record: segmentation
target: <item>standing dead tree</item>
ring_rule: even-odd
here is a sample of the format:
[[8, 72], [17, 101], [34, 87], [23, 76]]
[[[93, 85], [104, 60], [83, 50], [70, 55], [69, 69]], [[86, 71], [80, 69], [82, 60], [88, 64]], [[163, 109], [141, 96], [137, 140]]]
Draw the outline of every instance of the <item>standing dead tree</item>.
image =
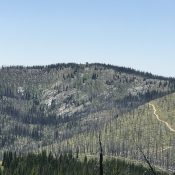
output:
[[99, 175], [103, 175], [103, 152], [101, 139], [101, 135], [99, 133], [99, 140], [100, 150], [100, 154], [99, 165], [100, 163]]
[[139, 150], [143, 156], [146, 163], [148, 164], [150, 173], [154, 175], [158, 175], [157, 174], [150, 162], [144, 153], [139, 146], [137, 146]]

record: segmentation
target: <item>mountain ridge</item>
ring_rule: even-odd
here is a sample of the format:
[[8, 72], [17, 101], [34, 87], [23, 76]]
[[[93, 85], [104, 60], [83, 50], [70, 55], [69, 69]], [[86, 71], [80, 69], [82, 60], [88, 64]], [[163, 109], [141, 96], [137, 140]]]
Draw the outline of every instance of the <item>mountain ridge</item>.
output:
[[0, 69], [7, 69], [11, 68], [20, 69], [37, 69], [52, 68], [56, 68], [61, 66], [62, 67], [79, 66], [101, 66], [118, 70], [123, 71], [128, 71], [130, 73], [141, 74], [143, 75], [152, 77], [162, 79], [175, 79], [174, 77], [169, 76], [165, 76], [154, 74], [150, 72], [146, 71], [138, 70], [134, 68], [130, 67], [121, 66], [109, 64], [103, 63], [87, 63], [89, 62], [83, 63], [78, 64], [80, 63], [68, 62], [70, 63], [60, 63], [44, 65], [33, 65], [29, 66], [17, 65], [12, 65], [6, 66], [2, 65]]

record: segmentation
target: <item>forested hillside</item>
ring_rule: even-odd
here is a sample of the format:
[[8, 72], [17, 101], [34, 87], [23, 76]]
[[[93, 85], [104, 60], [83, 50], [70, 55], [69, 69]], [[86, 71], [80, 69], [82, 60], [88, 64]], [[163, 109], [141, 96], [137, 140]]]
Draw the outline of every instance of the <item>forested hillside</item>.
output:
[[[149, 73], [140, 72], [133, 69], [101, 64], [86, 64], [61, 64], [46, 66], [24, 67], [20, 66], [16, 67], [4, 67], [0, 69], [0, 152], [0, 159], [2, 159], [4, 151], [16, 151], [17, 154], [31, 152], [41, 152], [44, 148], [48, 152], [59, 153], [72, 151], [74, 153], [90, 155], [95, 155], [99, 152], [98, 137], [100, 132], [102, 136], [102, 142], [105, 155], [119, 156], [144, 161], [143, 157], [137, 148], [141, 148], [153, 164], [163, 167], [165, 169], [172, 169], [175, 167], [173, 151], [174, 147], [174, 134], [162, 123], [155, 119], [153, 108], [147, 103], [152, 100], [165, 98], [165, 95], [171, 95], [175, 90], [175, 79], [156, 76]], [[175, 120], [168, 117], [167, 122]], [[171, 147], [168, 152], [163, 149]], [[157, 101], [152, 101], [156, 105]], [[164, 110], [164, 115], [166, 115], [166, 110]], [[163, 102], [159, 101], [164, 106]]]

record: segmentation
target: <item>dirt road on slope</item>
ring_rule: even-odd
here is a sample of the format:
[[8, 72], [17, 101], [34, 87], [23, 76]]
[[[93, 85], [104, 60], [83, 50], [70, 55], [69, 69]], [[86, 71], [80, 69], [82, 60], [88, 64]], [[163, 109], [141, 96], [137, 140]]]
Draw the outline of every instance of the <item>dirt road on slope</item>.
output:
[[157, 111], [155, 105], [154, 105], [150, 103], [148, 104], [153, 107], [154, 113], [155, 117], [156, 115], [157, 120], [163, 123], [167, 126], [170, 131], [175, 132], [175, 129], [174, 129], [170, 126], [168, 122], [165, 121], [160, 119], [158, 114], [156, 113]]

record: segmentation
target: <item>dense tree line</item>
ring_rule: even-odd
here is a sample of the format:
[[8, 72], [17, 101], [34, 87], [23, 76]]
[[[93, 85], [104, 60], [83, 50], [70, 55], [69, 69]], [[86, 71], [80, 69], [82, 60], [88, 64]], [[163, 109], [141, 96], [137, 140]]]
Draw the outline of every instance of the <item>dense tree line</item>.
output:
[[[4, 155], [2, 164], [3, 168], [3, 173], [0, 174], [7, 175], [62, 175], [98, 175], [100, 170], [98, 160], [94, 158], [88, 159], [85, 155], [84, 159], [81, 160], [76, 157], [73, 156], [71, 152], [67, 154], [62, 154], [58, 156], [55, 156], [50, 153], [47, 155], [45, 151], [41, 152], [43, 153], [38, 154], [34, 154], [30, 153], [26, 155], [23, 155], [17, 156], [16, 153], [9, 152], [5, 152]], [[103, 174], [106, 175], [124, 175], [128, 174], [133, 175], [147, 174], [147, 175], [151, 174], [148, 167], [144, 167], [143, 165], [139, 164], [135, 164], [124, 160], [116, 159], [106, 159], [104, 162], [104, 170]], [[156, 171], [157, 175], [162, 174], [162, 175], [167, 173], [165, 173]]]
[[95, 69], [101, 68], [101, 69], [105, 68], [106, 69], [112, 69], [119, 72], [124, 72], [129, 74], [133, 74], [145, 77], [146, 78], [151, 78], [156, 79], [167, 80], [172, 79], [170, 80], [175, 81], [174, 78], [171, 77], [167, 78], [162, 76], [154, 75], [148, 72], [144, 72], [142, 71], [136, 70], [132, 68], [123, 67], [119, 66], [115, 66], [110, 64], [92, 63], [81, 64], [71, 63], [59, 63], [57, 64], [53, 64], [45, 66], [27, 66], [28, 67], [22, 66], [12, 66], [6, 67], [2, 66], [2, 69], [17, 69], [21, 70], [28, 69], [34, 69], [47, 70], [48, 72], [52, 69], [60, 69], [69, 68], [77, 70], [86, 67], [95, 67]]

